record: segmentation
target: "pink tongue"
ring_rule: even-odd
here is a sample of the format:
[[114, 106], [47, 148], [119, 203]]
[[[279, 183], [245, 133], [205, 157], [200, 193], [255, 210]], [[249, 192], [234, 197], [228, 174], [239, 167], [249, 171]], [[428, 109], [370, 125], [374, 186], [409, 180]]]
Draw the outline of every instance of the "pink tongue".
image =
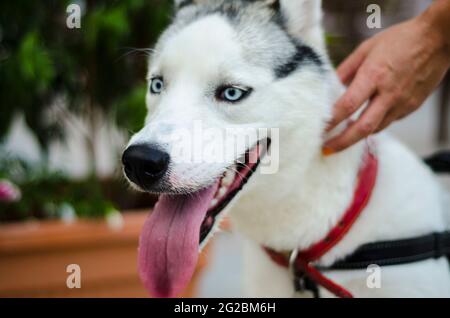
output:
[[200, 228], [219, 183], [193, 194], [183, 195], [161, 195], [152, 213], [146, 220], [140, 236], [138, 265], [140, 276], [145, 286], [154, 297], [174, 297], [184, 290], [193, 275], [197, 262], [199, 250], [199, 242]]

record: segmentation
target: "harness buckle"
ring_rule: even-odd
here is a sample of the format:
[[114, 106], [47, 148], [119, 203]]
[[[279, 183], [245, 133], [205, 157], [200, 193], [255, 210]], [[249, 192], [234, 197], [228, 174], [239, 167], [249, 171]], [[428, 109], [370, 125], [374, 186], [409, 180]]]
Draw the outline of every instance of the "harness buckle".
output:
[[298, 249], [296, 249], [291, 252], [289, 259], [289, 271], [291, 275], [293, 281], [294, 289], [294, 294], [296, 295], [308, 291], [312, 293], [314, 298], [319, 298], [319, 290], [317, 284], [312, 280], [308, 276], [304, 271], [300, 269], [296, 266], [296, 262], [298, 255]]

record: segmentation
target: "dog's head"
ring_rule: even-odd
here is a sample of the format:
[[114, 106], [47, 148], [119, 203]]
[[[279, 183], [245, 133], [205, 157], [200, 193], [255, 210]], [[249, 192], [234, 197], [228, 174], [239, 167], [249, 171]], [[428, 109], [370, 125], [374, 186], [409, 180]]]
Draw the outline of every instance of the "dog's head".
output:
[[148, 75], [148, 93], [146, 99], [148, 110], [145, 127], [133, 136], [123, 155], [124, 172], [131, 183], [138, 189], [162, 194], [141, 235], [139, 264], [142, 280], [155, 296], [172, 296], [178, 293], [189, 280], [195, 267], [199, 245], [207, 241], [224, 209], [241, 189], [257, 168], [273, 140], [272, 129], [280, 129], [282, 140], [296, 138], [294, 145], [302, 149], [302, 158], [292, 158], [300, 165], [310, 159], [320, 148], [321, 133], [327, 113], [327, 95], [324, 74], [329, 71], [320, 24], [321, 17], [320, 0], [203, 0], [193, 1], [174, 1], [177, 9], [173, 24], [162, 35], [151, 57]]

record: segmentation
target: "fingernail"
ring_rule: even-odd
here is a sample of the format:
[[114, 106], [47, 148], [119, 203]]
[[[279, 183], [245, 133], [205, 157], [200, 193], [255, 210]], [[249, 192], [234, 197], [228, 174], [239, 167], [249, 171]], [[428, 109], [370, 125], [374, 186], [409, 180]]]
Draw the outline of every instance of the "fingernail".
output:
[[329, 147], [325, 146], [322, 149], [322, 153], [325, 157], [333, 155], [335, 152], [335, 150]]

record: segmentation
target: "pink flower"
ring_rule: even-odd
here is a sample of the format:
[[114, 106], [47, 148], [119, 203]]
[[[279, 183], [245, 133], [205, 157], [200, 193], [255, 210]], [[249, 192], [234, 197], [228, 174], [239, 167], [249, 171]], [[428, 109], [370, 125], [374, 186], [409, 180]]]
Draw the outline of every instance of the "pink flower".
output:
[[15, 185], [9, 181], [5, 179], [0, 179], [0, 202], [15, 202], [19, 201], [21, 197], [21, 193], [19, 188]]

